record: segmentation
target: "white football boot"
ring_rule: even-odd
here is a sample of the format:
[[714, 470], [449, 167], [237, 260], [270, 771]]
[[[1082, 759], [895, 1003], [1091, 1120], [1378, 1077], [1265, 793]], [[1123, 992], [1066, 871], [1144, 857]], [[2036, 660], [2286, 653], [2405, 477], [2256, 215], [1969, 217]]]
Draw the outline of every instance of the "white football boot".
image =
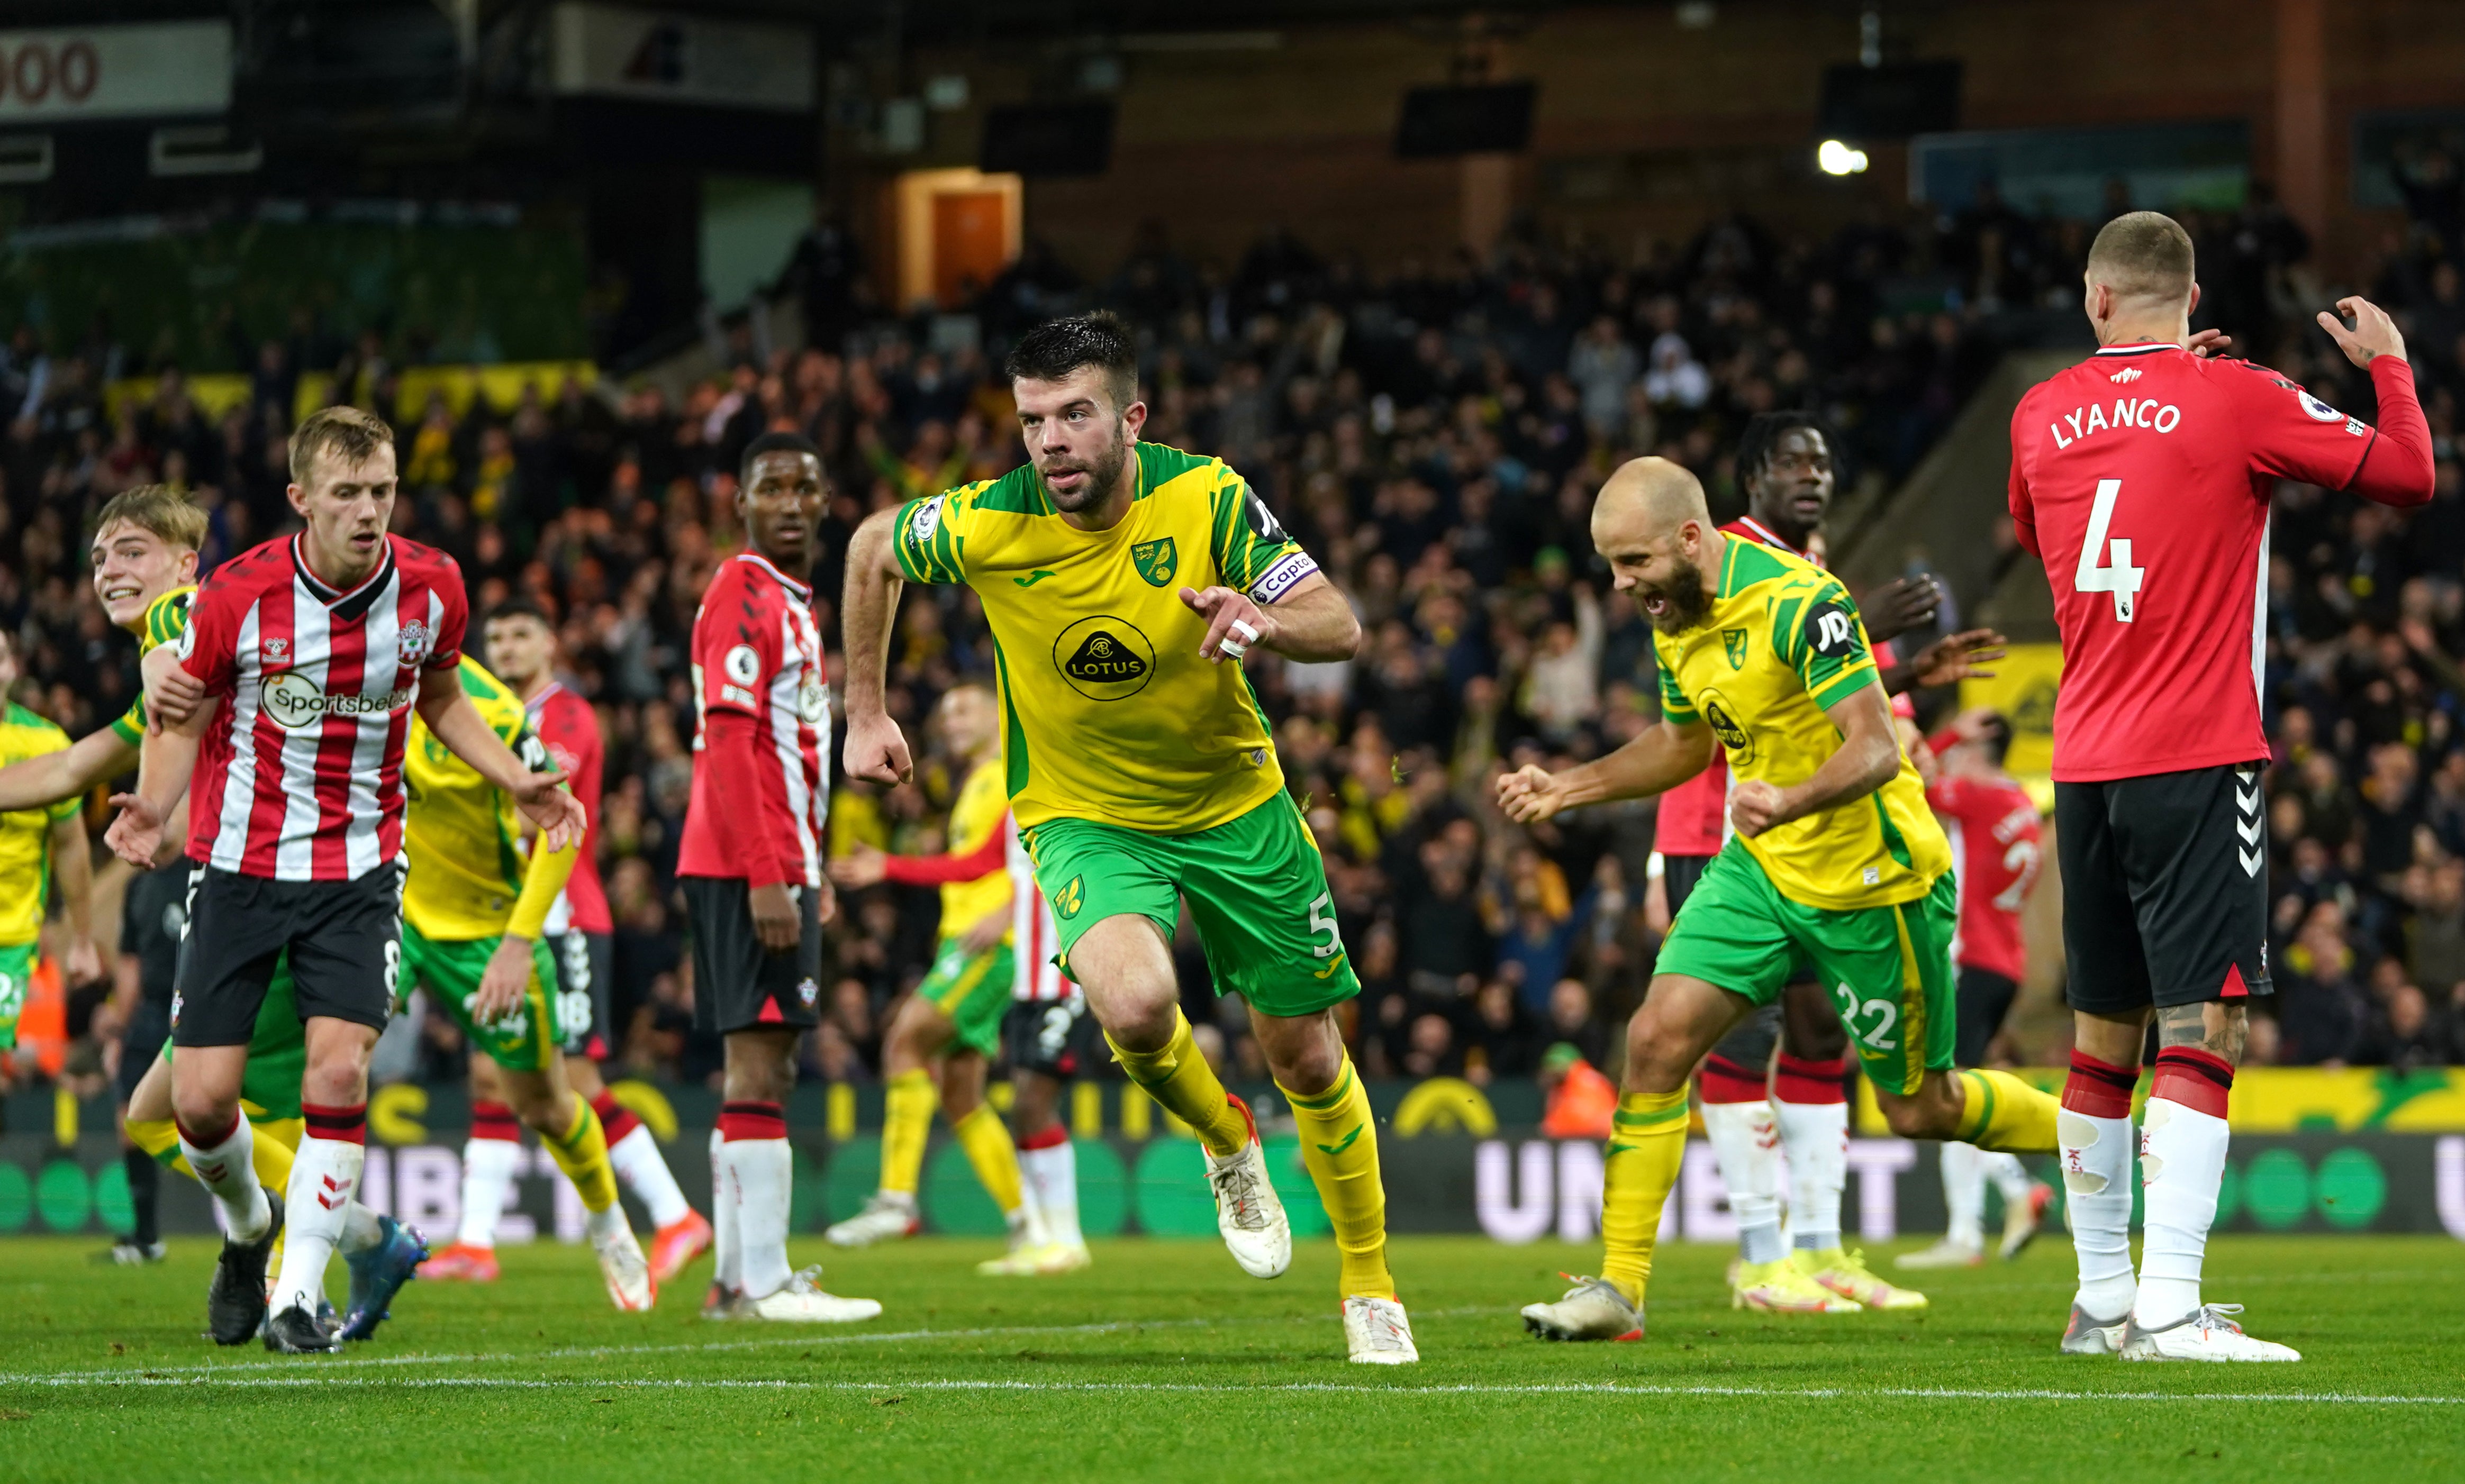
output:
[[1344, 1299], [1343, 1319], [1351, 1363], [1392, 1365], [1416, 1363], [1419, 1359], [1405, 1309], [1398, 1300], [1360, 1295]]
[[1638, 1307], [1629, 1302], [1614, 1285], [1602, 1278], [1568, 1276], [1576, 1284], [1558, 1302], [1527, 1305], [1521, 1312], [1527, 1332], [1551, 1340], [1567, 1341], [1611, 1340], [1632, 1341], [1644, 1339], [1644, 1318]]
[[2249, 1337], [2228, 1317], [2243, 1311], [2239, 1304], [2206, 1304], [2181, 1319], [2155, 1329], [2141, 1329], [2135, 1318], [2125, 1324], [2120, 1354], [2124, 1361], [2294, 1362], [2301, 1360], [2300, 1353], [2288, 1346]]
[[795, 1273], [786, 1284], [766, 1296], [742, 1299], [736, 1313], [743, 1318], [803, 1322], [854, 1322], [877, 1318], [883, 1309], [877, 1300], [843, 1297], [826, 1293], [816, 1283], [822, 1270], [817, 1265]]
[[605, 1232], [591, 1234], [591, 1240], [611, 1303], [621, 1312], [635, 1313], [651, 1311], [655, 1300], [656, 1286], [647, 1260], [632, 1229], [620, 1222]]
[[1903, 1271], [1914, 1271], [1980, 1266], [1985, 1261], [1982, 1244], [1964, 1243], [1945, 1237], [1923, 1249], [1899, 1254], [1894, 1258], [1894, 1267]]
[[1240, 1149], [1221, 1161], [1201, 1146], [1216, 1206], [1219, 1232], [1241, 1270], [1257, 1278], [1275, 1278], [1288, 1270], [1293, 1244], [1288, 1217], [1269, 1177], [1254, 1117], [1243, 1100], [1233, 1096], [1230, 1102], [1242, 1113], [1249, 1138]]
[[856, 1215], [832, 1225], [824, 1233], [831, 1244], [845, 1248], [859, 1248], [913, 1236], [921, 1230], [921, 1218], [914, 1195], [878, 1190]]
[[2071, 1310], [2069, 1321], [2059, 1345], [2060, 1353], [2068, 1355], [2117, 1355], [2121, 1350], [2124, 1332], [2128, 1324], [2129, 1313], [2113, 1319], [2100, 1319], [2091, 1315], [2076, 1301]]

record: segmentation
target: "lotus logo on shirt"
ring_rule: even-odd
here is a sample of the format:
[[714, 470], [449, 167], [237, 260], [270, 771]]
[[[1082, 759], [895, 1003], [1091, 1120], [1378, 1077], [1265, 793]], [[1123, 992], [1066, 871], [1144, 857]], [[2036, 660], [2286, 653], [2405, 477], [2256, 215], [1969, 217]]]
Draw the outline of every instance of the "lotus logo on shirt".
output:
[[1753, 738], [1736, 720], [1727, 701], [1716, 693], [1707, 691], [1700, 698], [1700, 712], [1707, 725], [1727, 751], [1732, 767], [1752, 762], [1755, 754]]
[[1063, 630], [1054, 648], [1054, 663], [1073, 688], [1093, 700], [1109, 701], [1125, 698], [1144, 689], [1155, 670], [1155, 647], [1138, 628], [1116, 615], [1099, 615], [1079, 620]]

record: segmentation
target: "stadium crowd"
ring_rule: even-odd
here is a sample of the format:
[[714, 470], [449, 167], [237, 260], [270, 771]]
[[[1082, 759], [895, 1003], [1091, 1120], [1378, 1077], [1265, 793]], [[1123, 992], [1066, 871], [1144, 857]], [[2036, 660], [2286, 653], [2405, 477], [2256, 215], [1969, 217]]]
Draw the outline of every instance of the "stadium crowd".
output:
[[[631, 1070], [701, 1081], [718, 1071], [717, 1039], [696, 1035], [672, 870], [694, 764], [685, 637], [717, 557], [733, 547], [736, 453], [764, 430], [793, 427], [825, 449], [833, 485], [815, 601], [830, 637], [846, 538], [869, 510], [1011, 468], [1021, 457], [997, 361], [1010, 336], [1051, 313], [1106, 304], [1142, 332], [1149, 439], [1225, 456], [1352, 597], [1367, 640], [1342, 664], [1253, 663], [1293, 791], [1324, 850], [1342, 928], [1363, 980], [1355, 1054], [1371, 1076], [1534, 1076], [1557, 1042], [1608, 1066], [1656, 947], [1640, 911], [1654, 829], [1648, 802], [1518, 830], [1494, 812], [1487, 780], [1499, 764], [1586, 758], [1621, 743], [1654, 715], [1649, 623], [1596, 570], [1586, 525], [1593, 491], [1615, 461], [1654, 452], [1694, 467], [1731, 514], [1739, 507], [1727, 452], [1753, 412], [1806, 407], [1837, 428], [1844, 486], [1905, 475], [1993, 365], [2002, 325], [2076, 308], [2078, 264], [2096, 222], [2032, 220], [1985, 192], [1966, 210], [1789, 242], [1731, 217], [1680, 245], [1648, 240], [1626, 256], [1512, 241], [1494, 259], [1368, 267], [1270, 234], [1229, 265], [1191, 261], [1148, 228], [1115, 274], [1086, 281], [1034, 244], [961, 316], [877, 311], [821, 224], [788, 268], [815, 348], [744, 355], [725, 378], [685, 393], [531, 386], [513, 407], [433, 403], [401, 421], [399, 528], [460, 561], [478, 614], [520, 593], [559, 615], [566, 668], [598, 710], [610, 748], [600, 851], [617, 920], [615, 1001]], [[2413, 228], [2387, 249], [2376, 293], [2404, 314], [2440, 457], [2438, 500], [2412, 518], [2293, 485], [2276, 495], [2267, 645], [2277, 1014], [2254, 1017], [2253, 1062], [2465, 1064], [2465, 501], [2452, 432], [2465, 368], [2458, 209], [2453, 183], [2420, 191]], [[133, 645], [107, 623], [83, 579], [86, 519], [113, 492], [154, 478], [189, 487], [212, 514], [209, 564], [286, 527], [282, 450], [301, 369], [332, 352], [303, 334], [255, 352], [248, 396], [217, 418], [202, 413], [174, 370], [113, 412], [96, 346], [46, 348], [23, 327], [0, 356], [0, 623], [22, 638], [25, 701], [79, 736], [121, 711], [137, 681]], [[2368, 385], [2306, 326], [2302, 234], [2258, 189], [2241, 212], [2194, 214], [2210, 321], [2333, 404], [2368, 419]], [[827, 1021], [806, 1052], [821, 1077], [871, 1079], [893, 1005], [931, 957], [934, 894], [884, 885], [841, 898]], [[917, 734], [944, 688], [992, 668], [981, 609], [964, 589], [911, 589], [892, 650], [892, 713]], [[927, 735], [916, 788], [838, 784], [833, 843], [933, 852], [960, 778]], [[1235, 1077], [1265, 1076], [1235, 1003], [1212, 1004], [1205, 962], [1185, 923], [1178, 955], [1192, 1022]], [[382, 336], [346, 347], [334, 385], [389, 407], [396, 382]], [[461, 1049], [433, 1017], [417, 1075], [455, 1077]], [[75, 1030], [100, 994], [76, 996]]]

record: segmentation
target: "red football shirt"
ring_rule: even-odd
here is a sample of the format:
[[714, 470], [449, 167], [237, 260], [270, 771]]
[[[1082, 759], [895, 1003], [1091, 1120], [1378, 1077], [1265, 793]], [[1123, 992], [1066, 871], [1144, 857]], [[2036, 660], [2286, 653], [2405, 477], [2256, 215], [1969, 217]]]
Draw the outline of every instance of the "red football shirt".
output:
[[2053, 776], [2059, 782], [2091, 782], [2261, 761], [2270, 754], [2260, 712], [2270, 499], [2277, 479], [2305, 480], [2397, 506], [2428, 503], [2434, 487], [2430, 436], [2406, 362], [2382, 356], [2369, 365], [2382, 416], [2378, 431], [2330, 407], [2272, 371], [2246, 362], [2203, 358], [2172, 343], [2111, 345], [2027, 392], [2012, 416], [2009, 503], [2020, 543], [2042, 558], [2054, 594], [2065, 665], [2055, 707]]
[[1988, 778], [1941, 778], [1927, 789], [1927, 798], [1943, 823], [1954, 850], [1958, 908], [1953, 958], [1959, 966], [1984, 969], [2017, 982], [2024, 977], [2026, 956], [2019, 914], [2041, 868], [2040, 823], [2034, 804], [2015, 782], [2000, 774]]
[[[1656, 810], [1654, 849], [1662, 855], [1707, 856], [1718, 853], [1723, 844], [1725, 803], [1728, 781], [1724, 750], [1716, 744], [1705, 771], [1662, 794]], [[1821, 564], [1748, 516], [1721, 526], [1724, 534], [1763, 543]], [[1887, 643], [1875, 650], [1878, 668], [1897, 662]], [[1892, 698], [1896, 715], [1913, 715], [1907, 696]]]
[[442, 552], [389, 535], [378, 569], [348, 591], [336, 590], [309, 570], [298, 536], [266, 543], [219, 566], [201, 586], [177, 650], [184, 667], [222, 701], [202, 740], [190, 791], [189, 858], [236, 874], [285, 880], [347, 880], [392, 862], [402, 853], [404, 748], [422, 674], [456, 668], [467, 627], [467, 597], [457, 565]]
[[818, 631], [810, 608], [811, 589], [749, 550], [721, 565], [697, 612], [690, 659], [699, 716], [693, 787], [679, 849], [679, 875], [744, 879], [753, 886], [792, 882], [818, 889], [828, 800], [831, 705]]
[[558, 905], [568, 928], [593, 934], [612, 933], [612, 919], [596, 861], [603, 790], [604, 744], [594, 711], [587, 700], [553, 680], [525, 705], [532, 726], [560, 768], [568, 775], [567, 786], [586, 810], [586, 831], [581, 850]]

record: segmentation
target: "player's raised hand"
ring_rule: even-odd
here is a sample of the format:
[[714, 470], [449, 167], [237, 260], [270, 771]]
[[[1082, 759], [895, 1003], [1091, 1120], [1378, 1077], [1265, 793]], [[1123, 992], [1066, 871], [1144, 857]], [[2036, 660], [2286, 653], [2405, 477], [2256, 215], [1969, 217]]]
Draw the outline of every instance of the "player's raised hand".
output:
[[531, 978], [534, 965], [532, 941], [509, 935], [502, 937], [489, 958], [479, 984], [468, 1007], [474, 1022], [483, 1025], [495, 1025], [519, 1006]]
[[115, 794], [108, 802], [121, 811], [106, 831], [105, 842], [121, 859], [141, 871], [152, 869], [163, 835], [165, 815], [138, 793]]
[[847, 735], [843, 749], [843, 761], [846, 771], [852, 776], [890, 786], [904, 784], [912, 778], [913, 764], [909, 748], [896, 720], [882, 713], [848, 718]]
[[1181, 600], [1196, 613], [1209, 620], [1209, 628], [1198, 651], [1201, 657], [1219, 664], [1228, 657], [1240, 664], [1251, 649], [1273, 639], [1274, 621], [1250, 597], [1226, 587], [1212, 586], [1201, 590], [1184, 587], [1177, 591]]
[[2212, 358], [2220, 355], [2232, 345], [2232, 338], [2221, 330], [2210, 328], [2193, 332], [2185, 345], [2193, 355], [2205, 358]]
[[567, 776], [561, 770], [526, 774], [524, 783], [511, 792], [519, 809], [539, 828], [540, 848], [553, 853], [580, 844], [587, 828], [587, 814], [579, 800], [562, 786]]
[[1940, 579], [1928, 573], [1896, 580], [1869, 593], [1857, 604], [1870, 639], [1877, 644], [1932, 622], [1945, 596]]
[[1498, 801], [1502, 810], [1517, 823], [1534, 823], [1549, 819], [1566, 808], [1568, 802], [1565, 786], [1556, 776], [1536, 764], [1528, 764], [1517, 771], [1501, 774], [1497, 781]]
[[1785, 801], [1779, 788], [1764, 780], [1747, 780], [1736, 784], [1730, 795], [1729, 808], [1731, 822], [1739, 836], [1755, 838], [1782, 821]]
[[1997, 631], [1979, 629], [1949, 635], [1923, 649], [1910, 663], [1916, 686], [1930, 687], [1948, 685], [1968, 678], [1991, 678], [1995, 672], [1984, 666], [2006, 657], [2008, 638]]
[[184, 724], [194, 714], [206, 696], [205, 684], [184, 668], [171, 646], [165, 645], [148, 654], [141, 666], [149, 730], [159, 733], [165, 726]]
[[[2337, 315], [2323, 310], [2317, 315], [2318, 321], [2354, 365], [2366, 367], [2375, 358], [2387, 354], [2405, 361], [2407, 354], [2402, 335], [2392, 319], [2377, 305], [2355, 295], [2337, 300]], [[2354, 324], [2350, 330], [2339, 318], [2340, 314], [2352, 318]]]
[[830, 878], [838, 885], [853, 889], [866, 888], [882, 880], [886, 874], [886, 853], [869, 845], [858, 844], [851, 853], [831, 860], [826, 868]]

